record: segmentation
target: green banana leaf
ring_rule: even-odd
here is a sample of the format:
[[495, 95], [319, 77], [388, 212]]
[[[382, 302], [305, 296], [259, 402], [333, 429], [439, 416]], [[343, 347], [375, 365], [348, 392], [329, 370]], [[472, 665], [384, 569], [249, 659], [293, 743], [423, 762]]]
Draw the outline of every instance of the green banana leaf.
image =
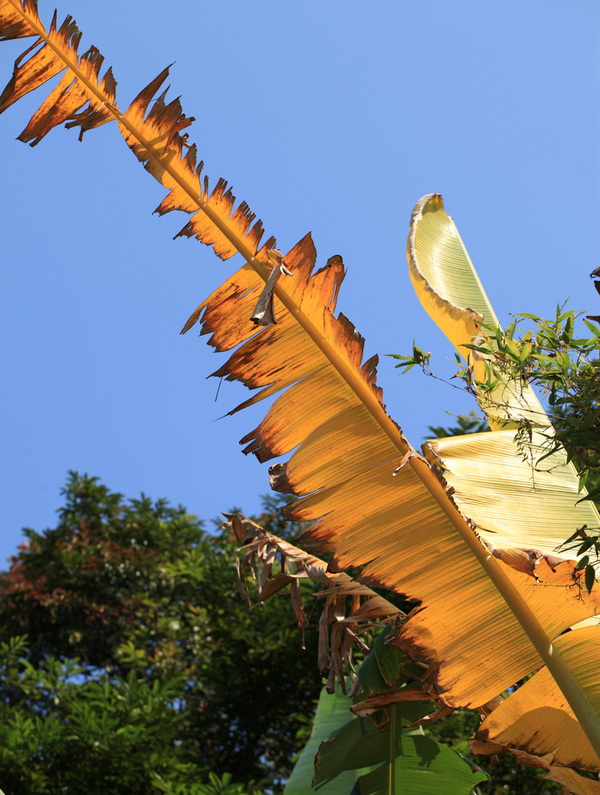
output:
[[350, 699], [339, 691], [329, 695], [324, 689], [319, 700], [312, 734], [299, 759], [285, 788], [285, 795], [314, 795], [315, 791], [323, 795], [425, 795], [468, 795], [478, 783], [488, 778], [486, 773], [470, 765], [463, 757], [434, 740], [419, 734], [408, 734], [397, 731], [400, 713], [407, 708], [416, 713], [417, 703], [394, 705], [388, 709], [394, 715], [386, 730], [379, 730], [370, 718], [354, 718], [348, 722]]
[[[328, 693], [324, 687], [321, 692], [314, 720], [312, 734], [295, 765], [284, 791], [285, 795], [314, 795], [315, 790], [312, 786], [312, 782], [315, 772], [315, 758], [322, 742], [335, 732], [348, 723], [350, 700], [337, 686], [333, 694]], [[320, 795], [349, 795], [362, 771], [352, 771], [345, 772], [329, 783], [319, 789]]]

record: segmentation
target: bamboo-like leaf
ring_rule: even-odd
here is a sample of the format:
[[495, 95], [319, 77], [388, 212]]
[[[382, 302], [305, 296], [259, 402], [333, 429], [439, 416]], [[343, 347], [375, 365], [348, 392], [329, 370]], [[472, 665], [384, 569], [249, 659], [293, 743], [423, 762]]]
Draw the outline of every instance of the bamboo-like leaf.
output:
[[[375, 359], [362, 363], [363, 340], [345, 316], [332, 314], [343, 271], [342, 259], [334, 256], [325, 268], [313, 273], [316, 259], [311, 239], [305, 237], [284, 259], [293, 277], [282, 277], [273, 288], [278, 324], [257, 331], [251, 319], [255, 302], [273, 267], [267, 254], [271, 241], [258, 253], [258, 228], [244, 203], [234, 212], [234, 199], [221, 181], [210, 194], [195, 162], [196, 155], [181, 132], [189, 123], [177, 103], [166, 103], [162, 95], [148, 111], [151, 98], [163, 81], [159, 75], [122, 115], [95, 78], [94, 68], [76, 57], [77, 35], [72, 27], [45, 32], [32, 0], [0, 0], [0, 37], [39, 35], [42, 53], [48, 46], [52, 52], [48, 67], [44, 53], [28, 72], [19, 71], [3, 100], [41, 84], [56, 67], [55, 56], [76, 78], [60, 89], [77, 95], [79, 81], [90, 100], [91, 114], [117, 118], [125, 139], [149, 171], [171, 192], [158, 210], [200, 211], [186, 229], [226, 258], [237, 249], [257, 276], [244, 267], [194, 313], [212, 335], [211, 344], [221, 351], [241, 342], [219, 374], [261, 389], [246, 405], [285, 389], [260, 425], [243, 442], [263, 460], [296, 448], [286, 468], [276, 469], [276, 483], [302, 497], [289, 511], [290, 516], [315, 522], [304, 536], [311, 545], [334, 553], [330, 569], [363, 566], [362, 577], [422, 602], [394, 641], [431, 667], [427, 677], [448, 704], [480, 704], [546, 662], [583, 726], [600, 753], [600, 722], [584, 692], [590, 683], [576, 681], [552, 641], [568, 627], [599, 610], [596, 592], [582, 593], [572, 563], [564, 562], [553, 569], [540, 563], [535, 578], [493, 558], [449, 496], [426, 461], [415, 452], [385, 411], [375, 379]], [[28, 132], [36, 143], [57, 120], [46, 108]], [[60, 119], [69, 106], [76, 124], [78, 113], [59, 94]]]

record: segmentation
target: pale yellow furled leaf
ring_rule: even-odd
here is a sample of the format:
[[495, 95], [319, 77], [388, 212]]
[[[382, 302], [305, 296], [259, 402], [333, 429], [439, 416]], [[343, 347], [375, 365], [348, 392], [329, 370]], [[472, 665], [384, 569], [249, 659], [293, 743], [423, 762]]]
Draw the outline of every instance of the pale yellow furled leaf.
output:
[[[423, 307], [470, 365], [475, 381], [486, 381], [485, 356], [464, 346], [483, 342], [484, 336], [480, 327], [481, 322], [498, 326], [499, 324], [453, 221], [445, 212], [442, 198], [438, 193], [422, 197], [413, 210], [407, 248], [410, 278]], [[514, 427], [523, 417], [545, 428], [550, 423], [539, 401], [529, 386], [513, 382], [504, 382], [490, 393], [478, 392], [478, 398], [493, 430]]]
[[[492, 433], [429, 441], [424, 447], [426, 458], [445, 469], [444, 477], [454, 491], [453, 497], [460, 510], [473, 521], [479, 532], [497, 548], [516, 547], [535, 549], [550, 555], [579, 527], [586, 525], [593, 530], [600, 529], [600, 515], [591, 501], [577, 503], [587, 492], [580, 492], [577, 472], [562, 449], [547, 459], [548, 439], [542, 434], [551, 434], [549, 419], [529, 385], [506, 380], [489, 394], [478, 388], [478, 396], [494, 432], [502, 431], [496, 439]], [[407, 249], [410, 276], [418, 296], [426, 310], [456, 348], [468, 361], [476, 381], [485, 381], [485, 356], [463, 347], [481, 339], [480, 321], [498, 327], [498, 322], [452, 218], [445, 211], [442, 197], [431, 193], [420, 200], [413, 211]], [[505, 429], [516, 427], [521, 419], [532, 421], [544, 430], [528, 442]]]

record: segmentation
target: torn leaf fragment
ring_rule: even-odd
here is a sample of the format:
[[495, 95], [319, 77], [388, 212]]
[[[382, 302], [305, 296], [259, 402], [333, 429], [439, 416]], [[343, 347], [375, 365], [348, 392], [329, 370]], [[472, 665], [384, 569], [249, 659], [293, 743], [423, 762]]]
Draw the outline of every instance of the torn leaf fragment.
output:
[[278, 323], [275, 316], [273, 297], [274, 289], [279, 277], [283, 274], [291, 276], [292, 274], [285, 264], [283, 257], [279, 251], [275, 249], [271, 249], [266, 252], [267, 258], [275, 263], [270, 275], [257, 302], [253, 313], [250, 320], [257, 325], [267, 326]]

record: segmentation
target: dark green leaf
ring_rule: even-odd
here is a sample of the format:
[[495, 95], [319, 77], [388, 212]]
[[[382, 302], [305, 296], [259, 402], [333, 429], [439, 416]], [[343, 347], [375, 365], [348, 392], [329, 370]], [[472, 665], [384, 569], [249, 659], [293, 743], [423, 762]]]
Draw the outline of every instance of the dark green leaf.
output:
[[596, 574], [594, 566], [588, 564], [585, 571], [585, 585], [588, 592], [590, 594], [596, 580]]
[[[488, 780], [488, 775], [479, 769], [474, 769], [466, 761], [453, 751], [427, 737], [416, 735], [398, 737], [397, 757], [391, 771], [387, 763], [361, 777], [358, 782], [360, 795], [380, 795], [390, 793], [406, 795], [468, 795], [478, 783]], [[395, 785], [390, 784], [390, 775], [394, 775]]]

